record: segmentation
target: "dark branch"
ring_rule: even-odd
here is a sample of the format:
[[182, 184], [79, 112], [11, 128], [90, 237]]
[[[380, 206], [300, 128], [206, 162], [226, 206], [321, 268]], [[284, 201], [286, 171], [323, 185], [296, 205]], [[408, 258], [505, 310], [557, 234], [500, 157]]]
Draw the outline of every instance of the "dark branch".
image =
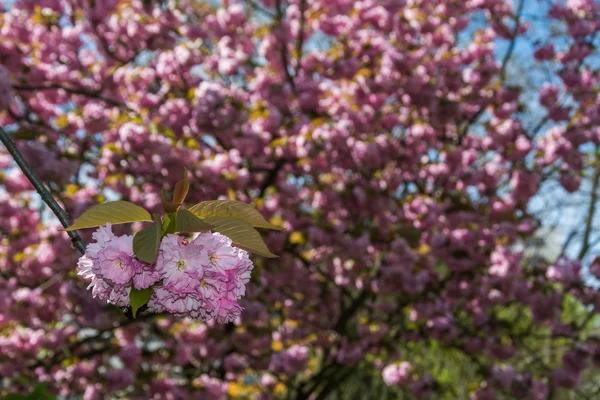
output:
[[306, 0], [300, 0], [300, 4], [299, 8], [300, 14], [300, 20], [299, 25], [300, 23], [298, 38], [296, 45], [296, 68], [295, 75], [297, 76], [300, 69], [301, 57], [302, 59], [305, 34], [305, 18]]
[[596, 163], [594, 171], [590, 201], [585, 227], [584, 235], [581, 250], [578, 256], [579, 260], [583, 259], [587, 253], [590, 247], [590, 238], [592, 230], [593, 225], [593, 221], [596, 209], [596, 205], [598, 198], [598, 189], [600, 182], [600, 146], [596, 151], [595, 163]]
[[513, 53], [515, 48], [518, 35], [518, 32], [520, 28], [521, 18], [525, 1], [526, 0], [520, 0], [517, 11], [515, 17], [515, 25], [512, 34], [512, 38], [506, 53], [502, 61], [501, 71], [500, 72], [502, 81], [504, 81], [506, 77], [506, 71], [508, 63]]
[[[71, 223], [68, 214], [61, 207], [25, 159], [14, 142], [3, 128], [0, 126], [0, 139], [19, 167], [33, 186], [42, 199], [48, 206], [59, 220], [64, 228], [69, 227]], [[69, 231], [68, 234], [71, 239], [73, 246], [83, 254], [85, 253], [85, 244], [79, 235], [74, 231]]]
[[[525, 0], [521, 0], [518, 7], [515, 17], [515, 26], [512, 32], [512, 38], [506, 53], [503, 58], [500, 70], [500, 79], [505, 82], [507, 65], [511, 58], [515, 48], [521, 21], [522, 14]], [[487, 105], [483, 105], [466, 123], [459, 136], [459, 144], [461, 144], [464, 137], [471, 126], [477, 122], [486, 109]]]
[[259, 197], [262, 198], [269, 187], [274, 184], [278, 174], [286, 162], [282, 159], [278, 159], [273, 169], [270, 170], [268, 174], [260, 188]]
[[[297, 93], [297, 89], [295, 84], [294, 77], [290, 74], [289, 67], [289, 58], [287, 46], [287, 43], [284, 41], [280, 43], [281, 47], [281, 58], [282, 68], [286, 79], [289, 84], [294, 92]], [[276, 7], [276, 27], [281, 28], [284, 18], [282, 7], [281, 0], [277, 0]]]
[[52, 90], [63, 90], [70, 94], [79, 95], [85, 96], [100, 100], [110, 105], [120, 107], [124, 107], [129, 108], [123, 103], [117, 100], [106, 97], [96, 92], [90, 91], [83, 89], [75, 88], [71, 88], [55, 84], [51, 85], [31, 86], [12, 85], [13, 89], [20, 91], [29, 91]]

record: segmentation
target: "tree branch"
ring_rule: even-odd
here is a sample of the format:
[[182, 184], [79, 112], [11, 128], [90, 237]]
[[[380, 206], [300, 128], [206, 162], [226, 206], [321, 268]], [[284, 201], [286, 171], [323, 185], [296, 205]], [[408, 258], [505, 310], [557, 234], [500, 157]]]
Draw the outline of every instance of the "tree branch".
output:
[[512, 34], [512, 38], [506, 53], [502, 61], [501, 71], [500, 72], [502, 82], [506, 79], [506, 71], [508, 63], [514, 51], [518, 34], [520, 27], [521, 18], [525, 2], [525, 0], [521, 0], [518, 6], [515, 17], [515, 25]]
[[296, 68], [295, 75], [297, 76], [299, 72], [303, 50], [304, 43], [305, 37], [305, 18], [306, 4], [306, 0], [300, 0], [299, 10], [300, 12], [300, 20], [299, 24], [300, 24], [299, 30], [298, 39], [296, 43]]
[[[69, 227], [71, 223], [68, 214], [61, 207], [34, 171], [18, 149], [15, 143], [4, 129], [0, 126], [0, 139], [7, 149], [21, 170], [35, 189], [42, 199], [48, 206], [59, 220], [64, 228]], [[73, 246], [83, 254], [85, 253], [85, 244], [79, 235], [74, 231], [66, 232], [71, 239]]]
[[260, 187], [259, 198], [263, 197], [266, 191], [276, 180], [278, 174], [285, 164], [285, 159], [280, 159], [276, 161], [275, 166], [271, 169]]
[[598, 199], [598, 189], [600, 182], [600, 146], [596, 150], [596, 156], [595, 160], [596, 164], [594, 171], [590, 201], [586, 222], [582, 246], [581, 250], [578, 256], [578, 259], [581, 260], [584, 258], [590, 247], [590, 238], [592, 230], [594, 217], [596, 208], [596, 204]]
[[[506, 78], [506, 69], [515, 48], [523, 10], [524, 6], [525, 0], [521, 0], [519, 4], [514, 18], [515, 24], [512, 34], [512, 37], [507, 51], [502, 60], [500, 71], [500, 78], [503, 83]], [[487, 105], [483, 105], [467, 122], [464, 126], [459, 136], [459, 144], [461, 144], [469, 128], [477, 122], [487, 107]]]
[[[285, 77], [287, 81], [291, 87], [294, 93], [297, 93], [297, 90], [294, 79], [289, 70], [289, 59], [287, 45], [285, 41], [280, 42], [281, 48], [281, 59], [282, 67]], [[276, 25], [279, 29], [283, 23], [284, 19], [284, 14], [282, 8], [281, 0], [277, 0], [276, 5]]]
[[106, 97], [102, 95], [98, 92], [94, 92], [83, 89], [66, 87], [61, 85], [55, 84], [50, 85], [30, 86], [16, 85], [12, 85], [13, 89], [20, 91], [29, 91], [52, 90], [63, 90], [70, 94], [79, 95], [85, 96], [100, 100], [110, 105], [120, 107], [124, 107], [130, 109], [125, 104], [117, 100]]

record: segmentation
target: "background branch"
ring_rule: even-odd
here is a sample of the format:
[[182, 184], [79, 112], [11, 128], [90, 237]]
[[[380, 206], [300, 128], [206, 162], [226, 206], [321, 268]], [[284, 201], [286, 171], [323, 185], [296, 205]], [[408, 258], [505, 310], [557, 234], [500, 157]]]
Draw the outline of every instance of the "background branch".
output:
[[585, 227], [584, 235], [582, 243], [582, 247], [578, 256], [579, 260], [583, 259], [587, 253], [590, 247], [590, 238], [592, 230], [594, 217], [596, 208], [596, 204], [598, 199], [598, 189], [600, 182], [600, 161], [598, 158], [600, 155], [600, 146], [596, 150], [596, 157], [594, 161], [595, 163], [594, 174], [592, 180], [592, 189], [590, 199], [589, 207], [586, 220]]
[[[0, 126], [0, 139], [7, 149], [21, 170], [35, 189], [42, 199], [48, 206], [59, 220], [65, 229], [71, 225], [68, 214], [62, 208], [54, 198], [48, 189], [43, 183], [25, 159], [8, 133]], [[67, 233], [71, 239], [73, 246], [83, 254], [85, 253], [85, 244], [76, 231], [68, 231]]]

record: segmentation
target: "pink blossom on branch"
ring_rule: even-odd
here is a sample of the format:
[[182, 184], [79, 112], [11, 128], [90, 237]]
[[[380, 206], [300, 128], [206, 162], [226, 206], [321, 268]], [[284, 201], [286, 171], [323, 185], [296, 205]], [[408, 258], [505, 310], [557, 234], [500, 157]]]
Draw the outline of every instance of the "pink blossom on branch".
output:
[[181, 317], [188, 317], [205, 321], [214, 317], [219, 323], [233, 322], [239, 317], [242, 309], [238, 302], [244, 295], [253, 265], [246, 251], [233, 247], [230, 239], [220, 234], [207, 232], [199, 234], [194, 240], [189, 241], [181, 235], [169, 234], [161, 240], [158, 257], [152, 265], [137, 259], [134, 255], [132, 246], [133, 237], [129, 235], [117, 236], [113, 234], [110, 222], [96, 231], [92, 236], [96, 241], [87, 246], [85, 255], [80, 258], [78, 264], [79, 274], [91, 281], [90, 286], [94, 296], [121, 307], [129, 305], [128, 296], [132, 286], [136, 289], [145, 289], [155, 285], [148, 306], [156, 312], [168, 312]]

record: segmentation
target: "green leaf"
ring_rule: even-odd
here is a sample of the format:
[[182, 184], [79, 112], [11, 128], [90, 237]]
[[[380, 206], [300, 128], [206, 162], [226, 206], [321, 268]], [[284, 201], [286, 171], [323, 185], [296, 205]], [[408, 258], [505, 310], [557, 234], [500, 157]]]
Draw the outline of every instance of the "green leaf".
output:
[[56, 395], [48, 392], [46, 387], [46, 383], [39, 383], [34, 389], [31, 393], [26, 395], [20, 394], [10, 394], [6, 396], [1, 398], [1, 400], [56, 400]]
[[276, 230], [282, 230], [282, 229], [271, 224], [251, 205], [246, 203], [234, 200], [216, 200], [214, 201], [207, 201], [199, 203], [189, 208], [189, 211], [203, 218], [214, 217], [228, 217], [240, 219], [255, 227]]
[[189, 188], [188, 171], [184, 167], [184, 174], [182, 179], [176, 183], [174, 190], [173, 197], [173, 202], [177, 204], [182, 204], [188, 194]]
[[104, 225], [109, 222], [113, 224], [118, 224], [142, 221], [152, 221], [151, 215], [144, 209], [132, 203], [125, 201], [114, 201], [96, 205], [84, 212], [73, 225], [65, 230], [70, 231], [79, 229], [96, 227]]
[[185, 209], [180, 209], [176, 214], [175, 232], [205, 232], [210, 230], [215, 227], [207, 223], [202, 219]]
[[43, 400], [41, 399], [49, 400], [56, 399], [56, 396], [54, 394], [48, 393], [46, 386], [46, 383], [39, 383], [34, 390], [28, 397], [30, 399]]
[[153, 292], [153, 287], [145, 289], [135, 289], [132, 285], [129, 297], [132, 308], [132, 313], [135, 319], [138, 309], [147, 303], [149, 299]]
[[164, 190], [162, 190], [161, 193], [161, 202], [163, 209], [167, 214], [176, 212], [180, 207], [180, 204], [178, 204], [168, 201]]
[[265, 244], [260, 235], [250, 224], [238, 218], [226, 217], [210, 217], [205, 220], [210, 224], [216, 226], [212, 230], [220, 233], [228, 237], [232, 240], [233, 244], [245, 250], [269, 258], [276, 258], [277, 256], [271, 253]]
[[162, 223], [159, 215], [155, 214], [154, 217], [154, 223], [153, 225], [143, 229], [136, 233], [133, 239], [133, 250], [134, 254], [137, 258], [150, 264], [154, 262], [157, 254], [161, 238], [161, 227]]
[[40, 129], [36, 129], [31, 127], [24, 126], [11, 134], [11, 138], [16, 141], [17, 140], [35, 140], [39, 138], [43, 133]]
[[161, 234], [162, 238], [168, 234], [174, 234], [176, 230], [176, 213], [170, 213], [165, 216], [162, 226]]

